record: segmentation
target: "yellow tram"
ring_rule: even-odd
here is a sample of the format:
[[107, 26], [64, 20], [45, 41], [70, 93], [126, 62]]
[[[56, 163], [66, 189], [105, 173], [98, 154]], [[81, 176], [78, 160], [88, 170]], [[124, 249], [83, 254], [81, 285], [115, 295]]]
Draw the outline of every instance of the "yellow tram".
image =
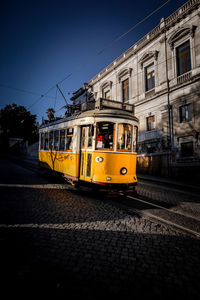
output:
[[81, 182], [86, 182], [109, 187], [124, 189], [136, 185], [137, 181], [136, 172], [136, 157], [138, 120], [131, 111], [124, 109], [107, 108], [105, 109], [97, 109], [76, 113], [70, 116], [41, 126], [39, 132], [40, 139], [39, 148], [39, 162], [41, 166], [63, 174], [66, 179], [72, 183]]

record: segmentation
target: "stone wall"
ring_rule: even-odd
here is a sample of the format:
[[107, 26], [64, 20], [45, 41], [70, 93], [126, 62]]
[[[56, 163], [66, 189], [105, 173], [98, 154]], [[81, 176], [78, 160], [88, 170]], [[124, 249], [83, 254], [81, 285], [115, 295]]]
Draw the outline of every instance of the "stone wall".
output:
[[189, 183], [194, 183], [199, 184], [200, 180], [200, 162], [189, 160], [177, 161], [173, 152], [165, 152], [164, 153], [146, 154], [142, 154], [137, 156], [137, 174], [143, 174], [147, 175], [163, 177], [168, 178], [173, 178], [176, 180], [180, 180]]

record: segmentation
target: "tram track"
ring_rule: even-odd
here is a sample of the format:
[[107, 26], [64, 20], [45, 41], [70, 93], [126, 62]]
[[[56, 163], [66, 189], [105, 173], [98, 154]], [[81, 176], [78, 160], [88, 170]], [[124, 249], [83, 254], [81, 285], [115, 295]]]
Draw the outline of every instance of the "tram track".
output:
[[127, 195], [120, 198], [112, 199], [113, 203], [118, 206], [122, 209], [126, 210], [130, 214], [135, 214], [142, 217], [147, 218], [154, 222], [160, 223], [175, 228], [175, 229], [193, 236], [200, 238], [200, 220], [184, 214], [181, 212], [171, 210], [170, 205], [163, 202], [163, 205], [156, 204], [154, 199], [148, 199], [148, 200], [136, 195]]
[[[157, 200], [141, 196], [137, 194], [129, 195], [125, 195], [123, 193], [116, 195], [115, 193], [114, 197], [108, 197], [109, 202], [118, 207], [126, 211], [127, 213], [137, 215], [142, 217], [147, 218], [153, 222], [156, 222], [160, 224], [166, 224], [166, 225], [174, 228], [179, 231], [183, 232], [195, 237], [200, 238], [200, 220], [190, 215], [185, 214], [181, 211], [177, 211], [172, 210], [174, 206], [173, 204], [163, 201], [157, 201]], [[34, 172], [40, 173], [40, 175], [44, 175], [43, 172], [40, 172], [38, 166], [28, 161], [20, 161], [22, 160], [12, 158], [11, 160], [15, 163]], [[75, 192], [79, 192], [90, 193], [90, 189], [85, 188], [81, 189], [76, 189], [75, 187], [65, 183], [68, 187], [67, 189]], [[97, 195], [94, 196], [101, 199], [102, 194], [97, 196]], [[161, 185], [159, 184], [159, 185], [161, 189]]]

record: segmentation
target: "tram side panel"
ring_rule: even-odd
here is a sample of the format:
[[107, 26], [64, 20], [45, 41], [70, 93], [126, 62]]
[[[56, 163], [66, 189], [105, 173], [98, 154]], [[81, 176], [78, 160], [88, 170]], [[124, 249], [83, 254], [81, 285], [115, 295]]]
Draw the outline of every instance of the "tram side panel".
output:
[[63, 153], [47, 151], [40, 151], [39, 154], [39, 161], [41, 166], [52, 170], [58, 172], [74, 177], [74, 181], [78, 179], [79, 159], [79, 154], [75, 153]]
[[[66, 128], [73, 128], [72, 141], [72, 146], [71, 150], [60, 151], [50, 150], [52, 149], [46, 150], [42, 150], [40, 149], [39, 154], [39, 163], [41, 166], [57, 172], [63, 173], [65, 177], [69, 177], [71, 179], [76, 181], [78, 180], [79, 172], [79, 152], [77, 151], [79, 142], [79, 136], [77, 133], [77, 127], [75, 126], [70, 126], [70, 127], [66, 125]], [[49, 140], [47, 144], [48, 146], [46, 147], [50, 148], [50, 144]], [[40, 140], [40, 148], [41, 148], [41, 138]], [[49, 130], [46, 132], [50, 132], [53, 130]], [[57, 128], [57, 130], [62, 130], [59, 128]]]

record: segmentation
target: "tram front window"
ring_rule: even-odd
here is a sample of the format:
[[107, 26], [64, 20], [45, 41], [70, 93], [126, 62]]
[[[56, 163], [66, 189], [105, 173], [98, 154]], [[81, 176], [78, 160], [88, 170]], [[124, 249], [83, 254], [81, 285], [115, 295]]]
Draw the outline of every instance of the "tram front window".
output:
[[132, 125], [126, 124], [122, 123], [124, 124], [118, 124], [117, 144], [117, 149], [120, 150], [127, 151], [131, 151], [132, 135]]
[[113, 150], [114, 148], [114, 130], [115, 124], [113, 123], [104, 122], [101, 122], [97, 123], [97, 130], [96, 147], [98, 149], [108, 149]]

